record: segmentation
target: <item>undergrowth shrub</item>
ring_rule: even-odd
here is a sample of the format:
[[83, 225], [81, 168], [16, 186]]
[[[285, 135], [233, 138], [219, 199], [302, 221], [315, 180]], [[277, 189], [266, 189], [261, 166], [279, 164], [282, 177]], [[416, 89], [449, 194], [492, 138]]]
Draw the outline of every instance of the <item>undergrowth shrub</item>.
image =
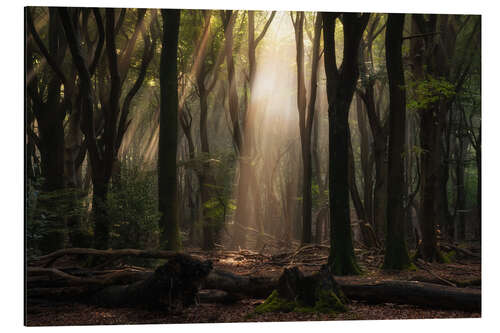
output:
[[158, 209], [157, 180], [157, 174], [153, 171], [141, 171], [139, 167], [122, 165], [120, 175], [114, 179], [107, 199], [108, 211], [111, 224], [110, 240], [112, 248], [136, 248], [141, 249], [154, 248], [158, 245], [159, 235], [159, 230], [158, 223], [160, 216]]

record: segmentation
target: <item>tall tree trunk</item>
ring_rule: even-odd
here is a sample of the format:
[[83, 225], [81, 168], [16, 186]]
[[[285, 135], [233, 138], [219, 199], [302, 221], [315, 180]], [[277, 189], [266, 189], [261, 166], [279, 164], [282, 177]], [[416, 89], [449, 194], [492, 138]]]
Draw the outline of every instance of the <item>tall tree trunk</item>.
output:
[[298, 80], [297, 95], [297, 103], [299, 115], [299, 125], [301, 141], [302, 163], [302, 174], [303, 178], [302, 187], [302, 227], [301, 240], [302, 244], [312, 243], [312, 195], [311, 191], [312, 183], [312, 163], [311, 140], [315, 109], [317, 86], [317, 80], [319, 57], [319, 48], [322, 23], [320, 14], [316, 14], [313, 42], [313, 48], [311, 70], [310, 93], [309, 103], [307, 105], [305, 82], [304, 57], [304, 42], [303, 37], [305, 16], [303, 12], [298, 12], [294, 20], [292, 15], [292, 20], [295, 32], [296, 48], [297, 76]]
[[[419, 254], [425, 261], [442, 261], [437, 244], [437, 231], [439, 202], [440, 186], [442, 149], [443, 110], [442, 106], [443, 102], [438, 102], [427, 106], [420, 110], [420, 145], [423, 151], [420, 155], [421, 165], [421, 213], [422, 241], [419, 248]], [[412, 39], [410, 46], [410, 55], [413, 61], [413, 73], [415, 78], [422, 82], [426, 80], [428, 75], [435, 77], [439, 75], [434, 58], [435, 52], [434, 48], [435, 44], [433, 33], [437, 27], [437, 15], [431, 15], [426, 19], [421, 15], [412, 15], [412, 32], [428, 34], [424, 37]], [[444, 67], [439, 70], [444, 71]]]
[[[362, 52], [360, 55], [360, 71], [369, 78], [364, 83], [364, 90], [358, 90], [358, 96], [364, 101], [366, 113], [373, 138], [372, 145], [372, 158], [375, 165], [375, 178], [373, 192], [371, 205], [373, 213], [369, 215], [373, 218], [370, 221], [375, 230], [378, 239], [383, 239], [385, 236], [387, 193], [387, 142], [388, 136], [386, 122], [380, 109], [381, 96], [376, 102], [375, 95], [375, 86], [377, 78], [374, 74], [375, 70], [373, 66], [372, 45], [377, 34], [375, 29], [381, 16], [377, 16], [367, 31], [366, 37], [362, 39]], [[383, 86], [380, 84], [379, 97], [383, 92]], [[357, 120], [365, 120], [364, 115]], [[367, 167], [363, 162], [363, 170]], [[369, 158], [366, 164], [371, 163]], [[371, 184], [365, 184], [366, 187]]]
[[159, 135], [158, 168], [159, 209], [162, 214], [160, 219], [161, 241], [161, 247], [165, 249], [174, 250], [179, 250], [180, 246], [180, 235], [177, 209], [178, 211], [177, 192], [177, 126], [178, 102], [177, 79], [177, 58], [178, 40], [180, 17], [180, 10], [166, 9], [162, 9], [163, 27], [163, 33], [160, 66], [160, 128]]
[[369, 14], [362, 14], [350, 13], [342, 14], [342, 21], [344, 29], [344, 49], [341, 70], [337, 69], [335, 58], [335, 21], [338, 14], [330, 13], [322, 13], [323, 21], [325, 53], [325, 69], [327, 81], [327, 89], [329, 120], [329, 164], [330, 172], [329, 179], [331, 235], [330, 234], [331, 246], [329, 262], [335, 275], [343, 275], [358, 274], [360, 270], [355, 260], [351, 234], [349, 200], [348, 171], [348, 114], [358, 75], [358, 54], [360, 40], [369, 18]]
[[[50, 229], [47, 235], [40, 240], [40, 249], [44, 252], [49, 252], [64, 247], [64, 236], [66, 227], [64, 218], [60, 212], [60, 203], [65, 200], [62, 190], [65, 188], [64, 173], [64, 128], [63, 123], [70, 94], [68, 84], [61, 70], [67, 46], [64, 37], [59, 28], [60, 20], [55, 8], [49, 8], [48, 41], [48, 50], [44, 45], [36, 30], [29, 7], [27, 10], [27, 22], [33, 38], [50, 66], [50, 73], [46, 91], [46, 98], [42, 97], [31, 87], [37, 79], [35, 73], [28, 87], [28, 91], [33, 99], [33, 111], [38, 125], [40, 158], [41, 162], [41, 176], [45, 179], [41, 189], [48, 194], [40, 197], [40, 206], [49, 212]], [[64, 85], [65, 97], [61, 99], [61, 85]]]
[[405, 14], [389, 14], [386, 31], [386, 60], [389, 84], [390, 105], [389, 124], [389, 153], [388, 174], [392, 184], [388, 188], [386, 248], [383, 267], [387, 269], [404, 269], [411, 265], [405, 241], [404, 225], [405, 221], [404, 206], [404, 159], [406, 110], [405, 83], [402, 56], [402, 38]]
[[[225, 37], [224, 52], [226, 60], [227, 76], [228, 80], [228, 99], [229, 113], [231, 121], [233, 143], [236, 154], [239, 158], [239, 179], [237, 192], [236, 196], [237, 200], [235, 215], [235, 222], [240, 227], [247, 228], [248, 216], [248, 196], [249, 191], [248, 172], [248, 157], [243, 155], [243, 136], [240, 124], [239, 114], [240, 110], [236, 83], [235, 68], [233, 54], [233, 30], [238, 13], [231, 10], [221, 12]], [[242, 228], [235, 228], [233, 238], [235, 242], [234, 246], [246, 247], [246, 236]]]

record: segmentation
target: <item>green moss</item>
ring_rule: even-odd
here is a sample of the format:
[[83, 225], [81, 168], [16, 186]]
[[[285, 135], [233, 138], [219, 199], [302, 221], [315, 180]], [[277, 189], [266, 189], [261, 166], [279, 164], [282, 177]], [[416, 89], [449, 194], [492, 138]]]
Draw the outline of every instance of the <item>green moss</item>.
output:
[[257, 306], [254, 312], [258, 314], [264, 313], [271, 312], [288, 312], [293, 311], [296, 306], [296, 302], [285, 300], [287, 299], [280, 298], [277, 290], [274, 290], [271, 294], [265, 301], [265, 302]]
[[409, 271], [417, 271], [418, 269], [414, 263], [412, 262], [411, 262], [409, 267], [408, 268]]
[[331, 290], [320, 290], [317, 296], [317, 300], [314, 307], [315, 312], [326, 313], [332, 313], [345, 312], [348, 310], [336, 294]]
[[316, 313], [333, 314], [347, 311], [347, 309], [337, 295], [331, 290], [322, 290], [318, 292], [317, 300], [314, 306], [306, 306], [295, 301], [290, 301], [279, 297], [277, 290], [274, 290], [271, 294], [265, 301], [265, 302], [256, 307], [254, 313], [259, 314], [271, 312], [291, 312], [291, 311], [303, 313]]
[[354, 254], [350, 255], [335, 254], [333, 256], [333, 263], [331, 266], [332, 274], [342, 276], [357, 275], [361, 275], [362, 273], [361, 269], [357, 263]]
[[450, 263], [455, 261], [456, 259], [456, 252], [453, 250], [448, 252], [443, 252], [441, 253], [442, 257], [444, 263]]

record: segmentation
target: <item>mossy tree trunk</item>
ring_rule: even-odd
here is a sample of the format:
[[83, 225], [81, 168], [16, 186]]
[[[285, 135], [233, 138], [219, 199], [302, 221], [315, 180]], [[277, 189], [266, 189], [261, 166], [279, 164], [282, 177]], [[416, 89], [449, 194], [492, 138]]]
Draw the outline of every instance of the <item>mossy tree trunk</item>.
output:
[[410, 261], [405, 241], [404, 224], [405, 220], [404, 215], [404, 161], [405, 131], [406, 105], [404, 73], [402, 59], [402, 37], [405, 15], [401, 14], [389, 14], [386, 31], [386, 60], [388, 76], [390, 100], [388, 173], [392, 185], [388, 187], [386, 242], [386, 249], [383, 267], [387, 269], [404, 269], [410, 266]]

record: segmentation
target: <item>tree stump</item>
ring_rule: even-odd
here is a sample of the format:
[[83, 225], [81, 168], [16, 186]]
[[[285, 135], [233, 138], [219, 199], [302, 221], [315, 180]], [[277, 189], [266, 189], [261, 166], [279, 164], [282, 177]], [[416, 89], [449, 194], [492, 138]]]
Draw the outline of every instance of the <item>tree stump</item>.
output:
[[327, 265], [323, 265], [319, 272], [306, 276], [296, 267], [289, 268], [285, 269], [278, 282], [277, 289], [267, 298], [265, 302], [256, 308], [256, 313], [273, 312], [287, 312], [291, 311], [306, 312], [314, 312], [329, 313], [344, 312], [347, 310], [345, 306], [348, 300], [340, 289]]

